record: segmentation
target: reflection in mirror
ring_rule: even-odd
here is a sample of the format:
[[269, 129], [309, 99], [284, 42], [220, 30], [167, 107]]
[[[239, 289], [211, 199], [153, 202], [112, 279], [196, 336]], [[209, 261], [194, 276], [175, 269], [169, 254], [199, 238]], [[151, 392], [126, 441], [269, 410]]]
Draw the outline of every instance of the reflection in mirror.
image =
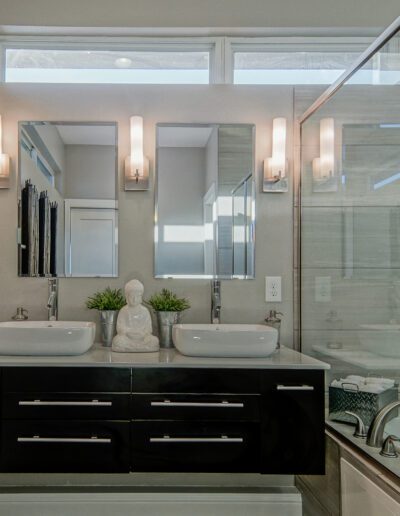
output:
[[19, 122], [19, 175], [20, 181], [19, 204], [19, 276], [39, 277], [116, 277], [118, 273], [118, 236], [117, 163], [117, 127], [115, 123]]
[[245, 279], [254, 278], [254, 232], [255, 210], [254, 161], [254, 125], [248, 124], [157, 124], [157, 151], [155, 253], [155, 277], [219, 278], [224, 279], [238, 278]]

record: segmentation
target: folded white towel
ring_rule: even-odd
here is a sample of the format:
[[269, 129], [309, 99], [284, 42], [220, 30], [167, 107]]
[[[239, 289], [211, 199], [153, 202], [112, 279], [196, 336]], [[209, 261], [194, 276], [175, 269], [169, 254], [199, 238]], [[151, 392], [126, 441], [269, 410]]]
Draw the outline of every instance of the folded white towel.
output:
[[387, 387], [393, 387], [395, 383], [394, 379], [385, 378], [373, 377], [368, 377], [364, 380], [366, 384], [372, 384], [383, 385]]
[[386, 390], [394, 387], [395, 383], [393, 379], [377, 377], [364, 377], [356, 375], [350, 375], [345, 378], [341, 378], [340, 380], [334, 380], [331, 382], [331, 386], [345, 389], [345, 390], [366, 392], [370, 393], [379, 394]]
[[365, 377], [360, 376], [356, 375], [350, 375], [346, 378], [341, 381], [347, 381], [355, 383], [364, 383], [365, 381]]

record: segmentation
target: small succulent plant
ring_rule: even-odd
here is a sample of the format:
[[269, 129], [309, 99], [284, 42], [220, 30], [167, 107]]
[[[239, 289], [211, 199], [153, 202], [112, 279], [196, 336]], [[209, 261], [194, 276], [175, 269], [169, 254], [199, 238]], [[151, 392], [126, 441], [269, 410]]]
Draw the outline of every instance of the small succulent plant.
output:
[[160, 293], [157, 293], [150, 297], [150, 298], [147, 302], [155, 311], [176, 312], [180, 312], [190, 308], [190, 304], [186, 298], [178, 298], [176, 294], [171, 291], [167, 289], [162, 289]]
[[121, 289], [111, 289], [109, 286], [102, 291], [97, 291], [94, 295], [89, 297], [86, 302], [87, 309], [96, 309], [102, 311], [117, 311], [121, 309], [126, 303], [125, 299], [122, 293]]

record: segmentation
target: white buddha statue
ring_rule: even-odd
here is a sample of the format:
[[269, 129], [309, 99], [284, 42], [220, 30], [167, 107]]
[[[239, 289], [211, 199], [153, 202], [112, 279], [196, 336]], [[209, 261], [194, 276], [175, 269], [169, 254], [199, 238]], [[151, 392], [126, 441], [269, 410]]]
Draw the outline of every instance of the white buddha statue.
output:
[[142, 303], [144, 290], [143, 284], [137, 280], [132, 280], [125, 285], [125, 293], [127, 304], [119, 311], [117, 322], [117, 335], [113, 338], [112, 350], [118, 352], [155, 352], [159, 350], [159, 343], [158, 338], [152, 335], [152, 324], [150, 312]]

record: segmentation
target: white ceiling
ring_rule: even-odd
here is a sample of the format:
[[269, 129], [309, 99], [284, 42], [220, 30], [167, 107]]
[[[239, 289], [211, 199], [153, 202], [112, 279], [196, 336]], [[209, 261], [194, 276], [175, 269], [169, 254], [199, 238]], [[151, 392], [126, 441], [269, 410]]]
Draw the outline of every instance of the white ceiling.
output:
[[206, 146], [213, 129], [212, 127], [172, 127], [158, 127], [158, 147], [204, 147]]
[[106, 146], [111, 145], [115, 145], [116, 141], [115, 126], [109, 125], [105, 126], [99, 125], [56, 125], [57, 129], [61, 138], [65, 145], [102, 145]]

